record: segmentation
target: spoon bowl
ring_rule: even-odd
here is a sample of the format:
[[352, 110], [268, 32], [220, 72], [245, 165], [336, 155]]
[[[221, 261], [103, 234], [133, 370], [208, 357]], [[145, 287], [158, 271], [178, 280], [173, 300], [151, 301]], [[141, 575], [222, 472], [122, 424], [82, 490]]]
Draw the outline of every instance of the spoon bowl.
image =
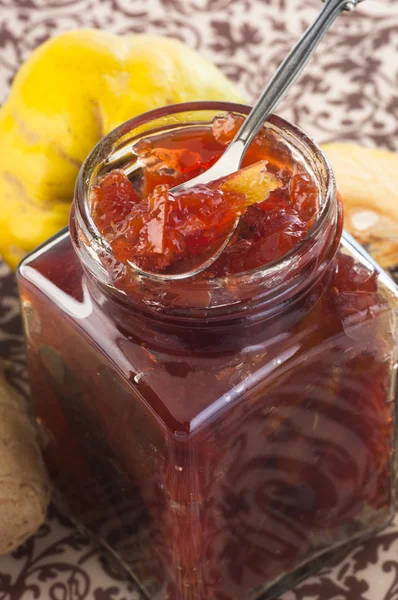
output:
[[236, 217], [236, 219], [224, 227], [220, 232], [219, 241], [211, 246], [208, 251], [195, 256], [192, 256], [186, 259], [181, 259], [175, 262], [160, 272], [153, 272], [145, 270], [132, 261], [127, 261], [130, 267], [139, 273], [154, 280], [163, 281], [170, 281], [191, 278], [197, 275], [210, 267], [221, 255], [231, 240], [239, 224], [240, 217]]

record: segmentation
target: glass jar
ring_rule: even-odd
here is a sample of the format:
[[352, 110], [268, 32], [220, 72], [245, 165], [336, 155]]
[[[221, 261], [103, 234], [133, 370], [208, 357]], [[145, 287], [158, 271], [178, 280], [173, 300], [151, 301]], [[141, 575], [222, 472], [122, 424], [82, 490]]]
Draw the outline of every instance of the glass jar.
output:
[[101, 173], [125, 162], [129, 146], [141, 138], [210, 123], [214, 116], [230, 111], [247, 115], [247, 106], [208, 102], [165, 107], [131, 120], [105, 137], [90, 154], [79, 175], [70, 227], [23, 260], [18, 273], [34, 409], [57, 502], [121, 561], [148, 597], [160, 600], [241, 600], [275, 596], [320, 563], [329, 552], [371, 534], [388, 523], [394, 513], [396, 328], [397, 288], [360, 247], [341, 234], [342, 220], [333, 174], [319, 148], [295, 127], [274, 116], [264, 125], [284, 160], [301, 161], [316, 179], [321, 199], [320, 214], [309, 235], [286, 256], [266, 267], [225, 278], [158, 283], [132, 272], [124, 291], [115, 287], [104, 262], [106, 247], [92, 223], [87, 191]]

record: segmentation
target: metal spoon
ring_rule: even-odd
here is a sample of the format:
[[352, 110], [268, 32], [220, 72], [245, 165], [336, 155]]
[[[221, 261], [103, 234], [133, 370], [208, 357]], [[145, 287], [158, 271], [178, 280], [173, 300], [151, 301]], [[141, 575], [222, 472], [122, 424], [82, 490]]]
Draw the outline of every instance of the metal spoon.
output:
[[[361, 0], [323, 0], [325, 5], [315, 21], [306, 31], [284, 60], [265, 89], [238, 132], [221, 157], [211, 168], [193, 179], [171, 189], [170, 193], [187, 190], [199, 184], [206, 184], [228, 175], [239, 170], [242, 160], [249, 146], [267, 118], [300, 74], [320, 41], [338, 16], [344, 11], [352, 11]], [[137, 266], [133, 261], [128, 261], [129, 265], [138, 272], [154, 279], [164, 281], [171, 281], [193, 277], [206, 269], [216, 261], [229, 243], [239, 223], [239, 216], [231, 225], [230, 230], [221, 237], [220, 245], [205, 255], [201, 255], [193, 259], [177, 261], [166, 270], [159, 273], [146, 271]]]

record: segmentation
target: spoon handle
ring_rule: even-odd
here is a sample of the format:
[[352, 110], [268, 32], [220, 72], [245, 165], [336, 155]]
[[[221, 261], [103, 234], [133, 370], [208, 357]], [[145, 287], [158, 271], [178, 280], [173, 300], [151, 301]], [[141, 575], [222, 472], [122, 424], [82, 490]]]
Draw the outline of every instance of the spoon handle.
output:
[[266, 87], [257, 103], [247, 118], [230, 146], [236, 143], [244, 152], [247, 148], [261, 127], [265, 120], [272, 112], [275, 107], [300, 74], [319, 42], [341, 12], [353, 9], [360, 0], [326, 0], [325, 5], [317, 18], [299, 41], [293, 48], [282, 63]]

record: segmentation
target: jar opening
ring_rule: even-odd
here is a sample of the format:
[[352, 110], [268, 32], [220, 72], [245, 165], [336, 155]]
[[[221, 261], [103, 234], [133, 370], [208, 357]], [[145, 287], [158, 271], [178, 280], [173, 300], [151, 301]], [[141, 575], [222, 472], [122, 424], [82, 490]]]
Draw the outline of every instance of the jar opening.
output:
[[[261, 267], [231, 275], [198, 280], [194, 278], [177, 282], [156, 282], [139, 274], [131, 274], [132, 294], [148, 307], [157, 310], [176, 311], [187, 308], [200, 310], [219, 309], [243, 303], [263, 300], [279, 302], [309, 281], [315, 274], [321, 262], [331, 254], [331, 245], [336, 251], [336, 239], [339, 218], [334, 178], [331, 169], [320, 149], [300, 130], [279, 117], [272, 116], [264, 125], [268, 132], [280, 141], [281, 147], [288, 148], [296, 162], [302, 164], [316, 183], [319, 191], [319, 210], [318, 215], [307, 236], [282, 257]], [[113, 168], [117, 168], [132, 155], [131, 149], [140, 139], [193, 127], [209, 126], [215, 116], [231, 113], [246, 116], [250, 111], [250, 107], [231, 103], [211, 102], [196, 102], [169, 106], [146, 113], [125, 123], [106, 136], [93, 150], [83, 165], [77, 181], [74, 207], [71, 219], [71, 230], [75, 248], [88, 271], [103, 284], [117, 293], [124, 293], [116, 289], [103, 261], [104, 253], [109, 253], [109, 247], [93, 223], [89, 195], [90, 188], [100, 177]], [[325, 236], [325, 232], [331, 229], [334, 234]], [[123, 268], [114, 263], [113, 268]], [[326, 236], [329, 248], [325, 244]]]

